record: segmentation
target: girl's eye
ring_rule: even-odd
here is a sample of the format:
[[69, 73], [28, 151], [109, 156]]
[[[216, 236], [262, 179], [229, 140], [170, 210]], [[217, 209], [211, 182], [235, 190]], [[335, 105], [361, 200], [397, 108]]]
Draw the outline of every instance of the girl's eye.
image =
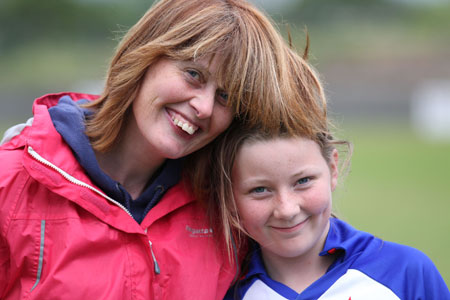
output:
[[309, 177], [305, 177], [300, 179], [297, 181], [297, 185], [298, 184], [302, 185], [307, 183], [310, 182], [311, 178]]
[[267, 191], [267, 188], [263, 187], [257, 187], [251, 190], [252, 193], [260, 194], [258, 193], [263, 193]]
[[190, 76], [191, 77], [196, 80], [200, 80], [201, 78], [201, 77], [200, 73], [195, 70], [190, 70], [192, 69], [186, 71]]
[[219, 99], [219, 101], [222, 105], [226, 105], [228, 101], [228, 94], [224, 91], [219, 90], [218, 92], [217, 90], [217, 95]]

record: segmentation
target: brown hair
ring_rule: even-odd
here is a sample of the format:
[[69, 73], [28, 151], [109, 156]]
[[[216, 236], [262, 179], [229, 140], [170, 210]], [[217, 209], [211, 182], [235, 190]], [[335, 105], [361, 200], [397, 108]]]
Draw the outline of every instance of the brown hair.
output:
[[[255, 7], [243, 0], [161, 0], [148, 10], [145, 14], [129, 31], [122, 40], [110, 65], [103, 93], [98, 100], [88, 105], [95, 113], [87, 123], [87, 133], [95, 150], [101, 152], [108, 151], [117, 140], [126, 121], [131, 104], [136, 97], [145, 73], [159, 58], [164, 57], [177, 60], [192, 60], [209, 55], [220, 54], [223, 62], [217, 73], [219, 82], [229, 94], [229, 104], [237, 115], [251, 125], [260, 124], [269, 129], [277, 129], [282, 121], [290, 131], [298, 127], [296, 120], [303, 118], [297, 115], [301, 111], [290, 111], [291, 102], [298, 98], [292, 93], [298, 85], [304, 86], [315, 85], [315, 89], [304, 91], [314, 98], [323, 92], [309, 66], [300, 61], [295, 66], [291, 65], [293, 53], [283, 50], [286, 44], [270, 20]], [[292, 78], [307, 81], [297, 83]], [[304, 130], [309, 128], [305, 123]]]

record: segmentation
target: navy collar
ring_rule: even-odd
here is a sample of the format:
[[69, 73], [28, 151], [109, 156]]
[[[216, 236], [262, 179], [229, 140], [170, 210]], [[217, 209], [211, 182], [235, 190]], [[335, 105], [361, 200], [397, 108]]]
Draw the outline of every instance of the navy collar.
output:
[[[330, 220], [330, 226], [323, 250], [319, 254], [320, 256], [329, 255], [339, 255], [344, 262], [348, 257], [349, 253], [354, 253], [364, 249], [365, 245], [370, 241], [370, 234], [362, 234], [351, 226], [336, 218], [331, 217]], [[268, 276], [264, 266], [260, 247], [256, 242], [252, 241], [250, 249], [251, 255], [248, 272], [244, 277], [248, 278], [259, 275]]]
[[250, 257], [250, 262], [248, 268], [248, 273], [244, 277], [248, 278], [255, 276], [260, 275], [268, 276], [263, 262], [261, 250], [259, 244], [258, 244], [252, 240], [250, 243], [249, 249], [250, 253], [249, 254], [251, 258]]
[[330, 227], [329, 231], [323, 250], [319, 255], [333, 255], [337, 253], [343, 256], [344, 261], [348, 259], [349, 255], [359, 252], [364, 250], [368, 243], [370, 243], [374, 237], [372, 235], [357, 230], [347, 223], [336, 218], [331, 217], [330, 220]]

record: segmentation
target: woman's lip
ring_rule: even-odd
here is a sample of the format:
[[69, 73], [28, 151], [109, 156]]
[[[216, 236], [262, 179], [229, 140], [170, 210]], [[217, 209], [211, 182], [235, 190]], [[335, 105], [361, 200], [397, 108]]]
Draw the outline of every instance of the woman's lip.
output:
[[200, 129], [201, 126], [188, 117], [183, 113], [168, 107], [166, 107], [166, 110], [171, 119], [172, 117], [172, 115], [179, 115], [177, 116], [181, 117], [181, 121], [184, 123], [186, 122], [196, 130]]
[[288, 227], [284, 227], [270, 226], [274, 229], [278, 231], [289, 233], [298, 230], [303, 227], [305, 223], [310, 219], [308, 218], [293, 226]]
[[[171, 126], [178, 135], [186, 139], [190, 139], [193, 137], [197, 135], [200, 130], [200, 128], [199, 128], [191, 135], [178, 126], [174, 124], [173, 120], [168, 108], [166, 108], [166, 114], [169, 122]], [[172, 110], [170, 111], [174, 111], [174, 112], [176, 111]]]

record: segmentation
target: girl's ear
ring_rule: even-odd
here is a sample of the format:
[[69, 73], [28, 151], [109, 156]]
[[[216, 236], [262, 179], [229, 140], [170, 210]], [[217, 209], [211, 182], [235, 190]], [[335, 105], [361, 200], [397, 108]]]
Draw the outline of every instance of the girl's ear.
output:
[[333, 149], [330, 159], [330, 174], [331, 186], [331, 190], [334, 191], [337, 185], [338, 179], [338, 165], [339, 155], [337, 149]]

